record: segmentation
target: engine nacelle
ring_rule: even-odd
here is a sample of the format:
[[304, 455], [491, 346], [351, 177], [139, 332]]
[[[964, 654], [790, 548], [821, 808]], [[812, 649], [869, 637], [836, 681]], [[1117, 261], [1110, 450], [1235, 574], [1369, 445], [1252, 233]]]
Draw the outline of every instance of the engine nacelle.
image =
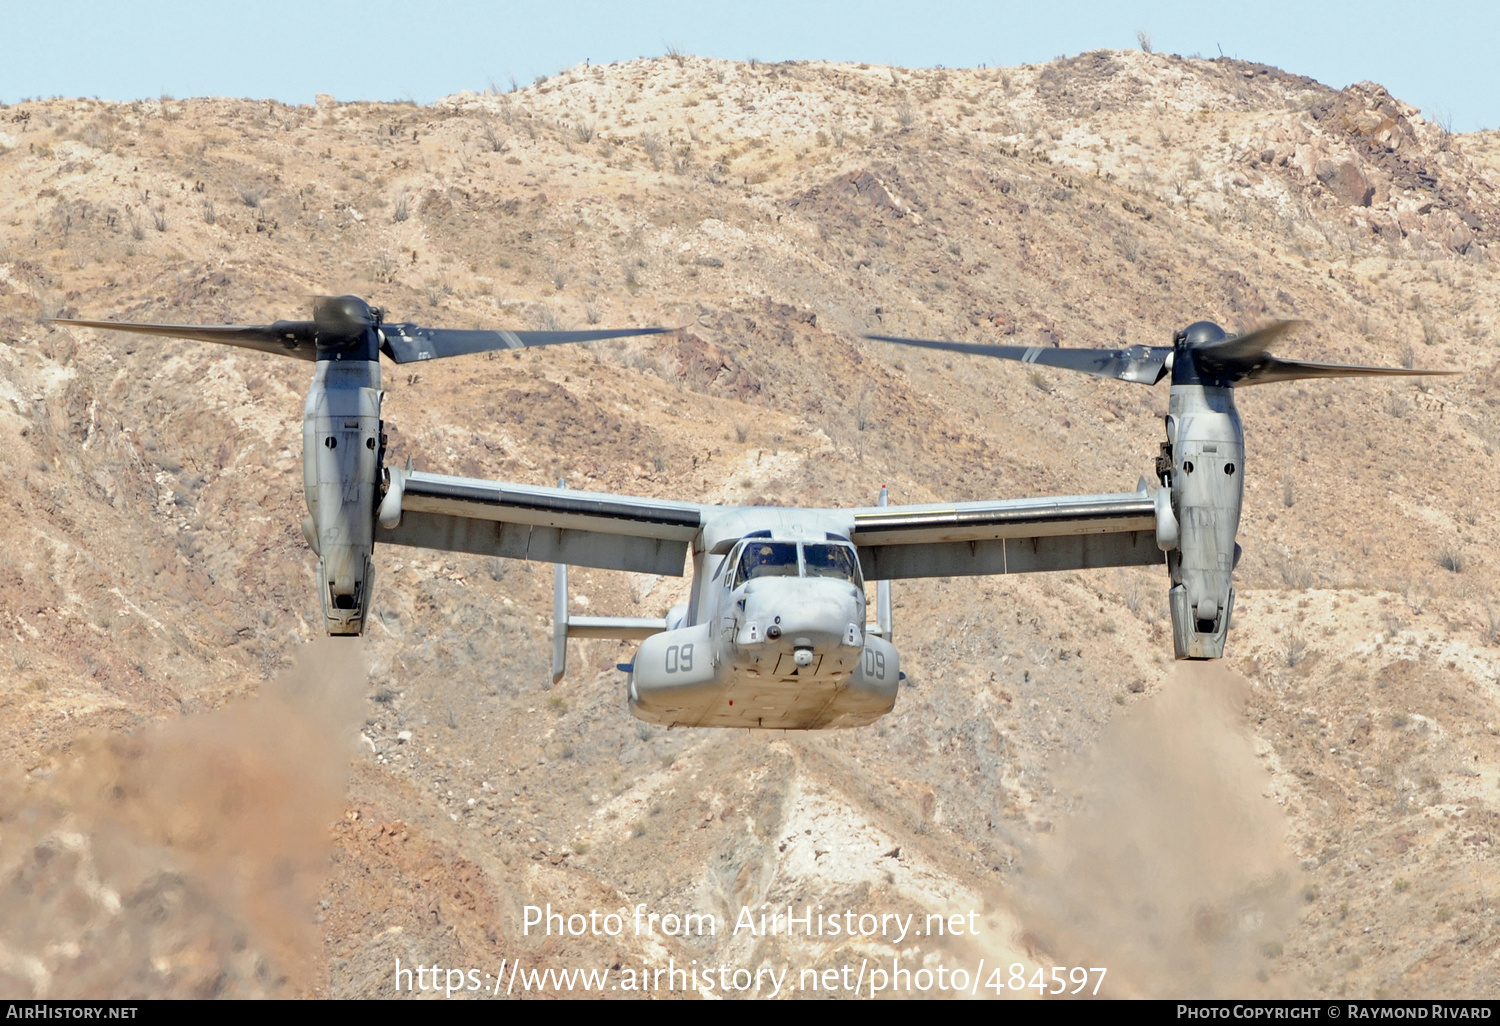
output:
[[1169, 604], [1173, 622], [1175, 656], [1179, 659], [1222, 658], [1234, 600], [1232, 574], [1237, 558], [1236, 538], [1243, 496], [1243, 431], [1231, 388], [1196, 384], [1173, 384], [1167, 420], [1167, 457], [1159, 468], [1165, 470], [1177, 526], [1177, 546], [1167, 553], [1171, 584]]
[[380, 413], [379, 364], [372, 361], [318, 361], [304, 412], [304, 488], [310, 516], [305, 529], [319, 558], [317, 576], [327, 632], [334, 635], [362, 634], [373, 577], [372, 555], [376, 497], [380, 463]]
[[700, 624], [653, 635], [642, 642], [634, 657], [628, 689], [629, 705], [633, 715], [644, 720], [665, 725], [698, 723], [705, 710], [717, 704], [724, 687], [716, 678], [717, 661], [709, 624]]

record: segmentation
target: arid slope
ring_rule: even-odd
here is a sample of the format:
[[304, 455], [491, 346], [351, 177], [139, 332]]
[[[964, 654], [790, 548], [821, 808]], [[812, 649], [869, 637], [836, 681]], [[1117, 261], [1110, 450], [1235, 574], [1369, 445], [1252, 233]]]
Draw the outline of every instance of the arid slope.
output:
[[[242, 946], [222, 958], [181, 905], [148, 935], [160, 956], [117, 977], [133, 993], [391, 994], [394, 962], [489, 967], [703, 961], [819, 967], [896, 957], [1117, 968], [1105, 992], [1124, 994], [1493, 995], [1497, 964], [1495, 847], [1500, 779], [1495, 379], [1500, 150], [1493, 135], [1450, 136], [1374, 84], [1338, 91], [1264, 65], [1100, 51], [1040, 66], [972, 71], [670, 59], [574, 69], [511, 95], [456, 95], [431, 106], [323, 103], [306, 109], [240, 100], [35, 101], [0, 109], [0, 448], [7, 514], [0, 523], [0, 758], [20, 776], [0, 817], [6, 907], [41, 915], [33, 895], [76, 893], [76, 930], [45, 945], [0, 931], [0, 969], [10, 993], [110, 992], [90, 953], [120, 919], [152, 908], [160, 874], [100, 888], [40, 864], [72, 842], [26, 831], [78, 797], [58, 788], [103, 735], [135, 737], [257, 693], [316, 632], [311, 562], [301, 537], [300, 419], [306, 364], [204, 346], [46, 327], [47, 315], [211, 323], [299, 316], [313, 294], [358, 292], [402, 319], [458, 326], [685, 325], [679, 336], [386, 368], [392, 461], [445, 472], [727, 503], [868, 504], [884, 483], [898, 502], [1127, 490], [1152, 470], [1167, 391], [862, 342], [864, 331], [1040, 345], [1158, 344], [1199, 318], [1240, 329], [1285, 316], [1309, 322], [1283, 348], [1304, 359], [1462, 369], [1462, 378], [1296, 383], [1241, 391], [1249, 451], [1236, 624], [1223, 672], [1173, 674], [1162, 570], [907, 583], [896, 588], [897, 636], [910, 678], [893, 716], [870, 729], [805, 737], [660, 730], [628, 717], [613, 643], [576, 643], [566, 681], [548, 690], [549, 568], [421, 551], [380, 550], [362, 734], [317, 916], [324, 940], [309, 964], [267, 935], [231, 887], [214, 910]], [[522, 937], [522, 905], [635, 907], [735, 914], [762, 904], [983, 915], [983, 936], [965, 944], [729, 937], [701, 940]], [[593, 611], [656, 615], [684, 593], [684, 581], [578, 571], [572, 599]], [[192, 835], [162, 828], [160, 870], [193, 881]], [[1226, 850], [1211, 833], [1247, 825], [1248, 847]]]

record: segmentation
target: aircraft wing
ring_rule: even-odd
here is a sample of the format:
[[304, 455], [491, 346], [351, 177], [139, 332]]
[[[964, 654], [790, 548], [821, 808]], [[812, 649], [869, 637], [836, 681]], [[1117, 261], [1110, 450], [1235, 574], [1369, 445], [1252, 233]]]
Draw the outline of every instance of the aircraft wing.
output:
[[388, 468], [388, 487], [380, 508], [375, 540], [380, 542], [598, 568], [682, 576], [688, 547], [702, 526], [706, 506], [693, 503], [481, 480]]
[[866, 580], [883, 580], [943, 576], [980, 575], [1160, 564], [1165, 560], [1156, 540], [1157, 504], [1153, 494], [1142, 492], [922, 505], [890, 505], [854, 509], [851, 539], [857, 546]]

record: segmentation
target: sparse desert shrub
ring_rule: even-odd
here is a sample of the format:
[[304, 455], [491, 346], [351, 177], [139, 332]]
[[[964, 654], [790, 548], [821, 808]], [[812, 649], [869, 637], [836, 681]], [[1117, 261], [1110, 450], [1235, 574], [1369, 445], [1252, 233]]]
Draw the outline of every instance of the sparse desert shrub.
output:
[[659, 135], [653, 132], [649, 132], [641, 135], [641, 142], [644, 149], [653, 166], [659, 168], [663, 149], [662, 141]]
[[444, 276], [428, 282], [426, 288], [426, 296], [430, 306], [436, 306], [444, 299], [454, 294], [454, 287]]
[[1440, 135], [1438, 149], [1445, 151], [1450, 148], [1453, 134], [1453, 115], [1449, 109], [1442, 107], [1436, 107], [1430, 113], [1432, 123], [1438, 128]]
[[1435, 557], [1439, 566], [1456, 574], [1462, 572], [1466, 564], [1466, 558], [1461, 550], [1451, 545], [1442, 548]]
[[482, 127], [482, 137], [486, 145], [491, 152], [504, 153], [509, 147], [509, 143], [496, 129], [492, 123], [485, 121]]
[[242, 186], [237, 190], [244, 205], [253, 208], [259, 208], [261, 204], [267, 195], [266, 187], [259, 185]]
[[205, 198], [202, 203], [201, 214], [203, 221], [207, 224], [212, 225], [216, 223], [217, 218], [214, 204], [211, 199]]
[[388, 252], [382, 251], [372, 257], [371, 264], [372, 275], [377, 282], [393, 282], [397, 266], [396, 258]]
[[98, 121], [93, 121], [86, 125], [81, 132], [80, 137], [85, 144], [96, 150], [109, 150], [113, 143], [114, 133], [107, 125], [102, 124]]
[[1284, 548], [1268, 557], [1268, 562], [1277, 571], [1283, 586], [1287, 588], [1304, 590], [1313, 586], [1315, 579], [1313, 572], [1303, 561]]
[[1299, 634], [1293, 631], [1287, 638], [1283, 648], [1283, 652], [1287, 666], [1293, 668], [1306, 659], [1307, 651], [1306, 640]]
[[409, 197], [404, 193], [398, 194], [394, 202], [393, 219], [396, 222], [403, 222], [409, 218]]

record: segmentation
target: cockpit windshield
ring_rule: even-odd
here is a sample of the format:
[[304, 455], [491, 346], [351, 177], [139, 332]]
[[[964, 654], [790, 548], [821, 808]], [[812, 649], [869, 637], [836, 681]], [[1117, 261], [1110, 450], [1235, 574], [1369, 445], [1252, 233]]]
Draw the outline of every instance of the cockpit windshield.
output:
[[805, 565], [805, 574], [809, 577], [830, 577], [853, 581], [855, 577], [854, 556], [852, 549], [846, 545], [830, 544], [805, 544], [803, 548]]
[[735, 576], [735, 587], [752, 578], [768, 576], [799, 576], [799, 571], [797, 547], [795, 543], [756, 541], [745, 546]]
[[841, 544], [804, 544], [756, 540], [744, 545], [734, 574], [732, 587], [737, 588], [749, 580], [759, 577], [772, 576], [835, 578], [859, 583], [857, 560], [852, 546]]

